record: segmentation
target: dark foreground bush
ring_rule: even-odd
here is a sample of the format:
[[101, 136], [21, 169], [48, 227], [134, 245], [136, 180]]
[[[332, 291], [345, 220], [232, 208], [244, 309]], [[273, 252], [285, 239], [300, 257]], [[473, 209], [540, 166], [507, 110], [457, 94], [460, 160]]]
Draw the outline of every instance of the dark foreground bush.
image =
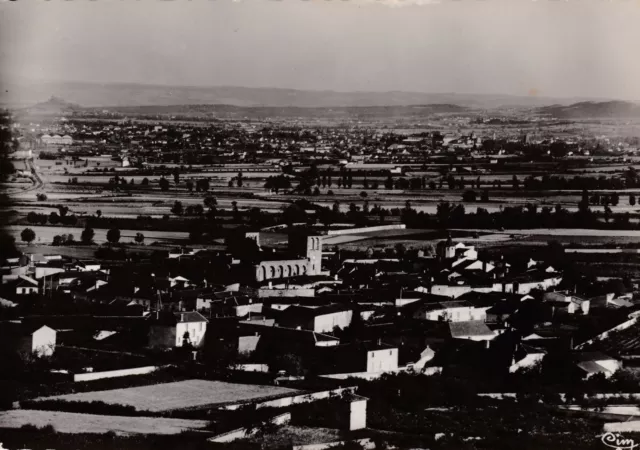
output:
[[186, 450], [197, 450], [212, 449], [212, 445], [205, 440], [210, 436], [199, 433], [190, 433], [186, 432], [176, 435], [164, 436], [119, 436], [112, 432], [101, 434], [78, 434], [58, 433], [52, 430], [40, 429], [36, 427], [25, 427], [18, 429], [0, 429], [0, 435], [3, 448], [10, 450], [28, 449], [33, 450], [64, 449], [87, 450], [171, 450], [175, 449]]
[[143, 416], [154, 415], [146, 411], [138, 411], [135, 407], [128, 405], [110, 404], [100, 401], [83, 402], [79, 401], [53, 400], [44, 400], [40, 401], [30, 401], [22, 402], [21, 406], [26, 409], [32, 409], [58, 411], [90, 414], [103, 415], [136, 416]]

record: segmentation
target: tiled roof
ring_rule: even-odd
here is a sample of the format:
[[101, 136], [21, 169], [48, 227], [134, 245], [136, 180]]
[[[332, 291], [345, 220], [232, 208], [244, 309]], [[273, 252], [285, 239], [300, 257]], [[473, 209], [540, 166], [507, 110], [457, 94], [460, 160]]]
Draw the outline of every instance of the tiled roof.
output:
[[452, 322], [448, 324], [452, 337], [479, 336], [491, 336], [496, 334], [489, 329], [485, 323], [481, 321], [464, 321], [462, 322]]
[[209, 322], [203, 315], [198, 312], [194, 311], [189, 311], [187, 312], [175, 312], [174, 315], [178, 323], [182, 323], [203, 322]]

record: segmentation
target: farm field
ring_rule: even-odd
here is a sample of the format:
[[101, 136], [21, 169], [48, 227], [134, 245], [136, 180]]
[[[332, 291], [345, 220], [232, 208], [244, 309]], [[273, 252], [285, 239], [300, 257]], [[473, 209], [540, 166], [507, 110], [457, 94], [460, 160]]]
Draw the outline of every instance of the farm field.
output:
[[323, 237], [323, 243], [326, 245], [336, 245], [345, 244], [358, 241], [380, 240], [399, 239], [411, 239], [412, 236], [428, 233], [435, 230], [413, 229], [390, 229], [392, 230], [364, 231], [359, 231], [353, 234], [336, 235]]
[[112, 431], [119, 435], [139, 434], [162, 435], [178, 434], [184, 431], [202, 429], [208, 426], [209, 422], [204, 420], [189, 420], [169, 418], [117, 416], [99, 415], [53, 411], [29, 410], [18, 409], [0, 412], [0, 428], [19, 428], [25, 425], [32, 425], [38, 427], [53, 426], [58, 433], [93, 433], [102, 434]]
[[[238, 384], [224, 382], [193, 379], [183, 381], [146, 386], [102, 391], [95, 391], [49, 397], [45, 399], [52, 399], [83, 402], [100, 401], [111, 404], [117, 404], [134, 407], [140, 411], [158, 412], [240, 402], [251, 400], [304, 393], [298, 390], [275, 386]], [[36, 400], [44, 400], [44, 397]]]
[[[45, 226], [28, 226], [35, 232], [36, 238], [35, 243], [47, 244], [51, 243], [55, 235], [68, 234], [72, 234], [76, 241], [80, 241], [81, 235], [83, 228], [71, 227]], [[162, 242], [173, 243], [188, 240], [188, 232], [164, 231], [154, 231], [144, 230], [145, 242], [152, 242], [157, 241]], [[11, 235], [19, 242], [21, 233], [25, 226], [10, 225], [5, 227], [5, 231]], [[121, 235], [120, 242], [133, 242], [136, 234], [140, 230], [121, 230]], [[106, 235], [109, 230], [95, 228], [94, 242], [99, 244], [107, 242]]]
[[503, 230], [498, 233], [494, 230], [472, 229], [460, 229], [452, 231], [470, 232], [515, 235], [540, 236], [554, 236], [597, 237], [603, 238], [618, 237], [627, 237], [640, 239], [640, 230], [611, 230], [589, 229], [571, 229], [565, 228], [549, 229], [541, 228], [539, 229], [511, 229]]
[[[34, 244], [28, 245], [22, 245], [18, 244], [19, 249], [26, 253], [49, 255], [50, 254], [58, 254], [72, 258], [85, 259], [94, 259], [97, 248], [96, 246], [63, 246], [41, 245]], [[145, 245], [144, 249], [147, 250]]]
[[324, 245], [337, 245], [364, 240], [371, 239], [371, 236], [355, 235], [347, 235], [327, 236], [323, 237], [322, 241]]

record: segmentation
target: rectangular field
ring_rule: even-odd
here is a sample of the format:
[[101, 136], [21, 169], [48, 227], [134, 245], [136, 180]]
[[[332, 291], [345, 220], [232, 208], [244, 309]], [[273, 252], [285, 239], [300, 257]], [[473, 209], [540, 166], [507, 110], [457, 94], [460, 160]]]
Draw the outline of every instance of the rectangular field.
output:
[[[303, 392], [297, 390], [275, 386], [239, 384], [217, 381], [199, 380], [190, 380], [137, 387], [100, 391], [95, 391], [49, 397], [45, 399], [53, 399], [84, 402], [99, 401], [110, 404], [117, 404], [135, 407], [139, 411], [159, 412], [172, 410], [193, 408], [262, 399], [266, 399], [289, 395], [295, 395]], [[44, 400], [44, 397], [36, 400]]]
[[19, 428], [25, 425], [32, 425], [38, 427], [52, 425], [58, 433], [96, 433], [101, 434], [112, 431], [119, 435], [138, 434], [149, 434], [162, 435], [177, 434], [187, 430], [195, 430], [207, 427], [209, 422], [204, 420], [191, 420], [167, 418], [145, 417], [111, 416], [53, 411], [27, 410], [8, 410], [0, 413], [0, 428]]

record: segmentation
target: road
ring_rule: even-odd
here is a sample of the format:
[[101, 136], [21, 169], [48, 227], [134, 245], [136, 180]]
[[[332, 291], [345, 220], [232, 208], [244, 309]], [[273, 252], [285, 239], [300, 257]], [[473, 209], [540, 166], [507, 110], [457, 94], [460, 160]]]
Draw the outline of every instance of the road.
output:
[[15, 194], [42, 190], [45, 184], [41, 176], [36, 169], [32, 159], [24, 159], [25, 165], [31, 173], [31, 177], [32, 185], [26, 188], [15, 188], [9, 189], [6, 191], [10, 194]]

